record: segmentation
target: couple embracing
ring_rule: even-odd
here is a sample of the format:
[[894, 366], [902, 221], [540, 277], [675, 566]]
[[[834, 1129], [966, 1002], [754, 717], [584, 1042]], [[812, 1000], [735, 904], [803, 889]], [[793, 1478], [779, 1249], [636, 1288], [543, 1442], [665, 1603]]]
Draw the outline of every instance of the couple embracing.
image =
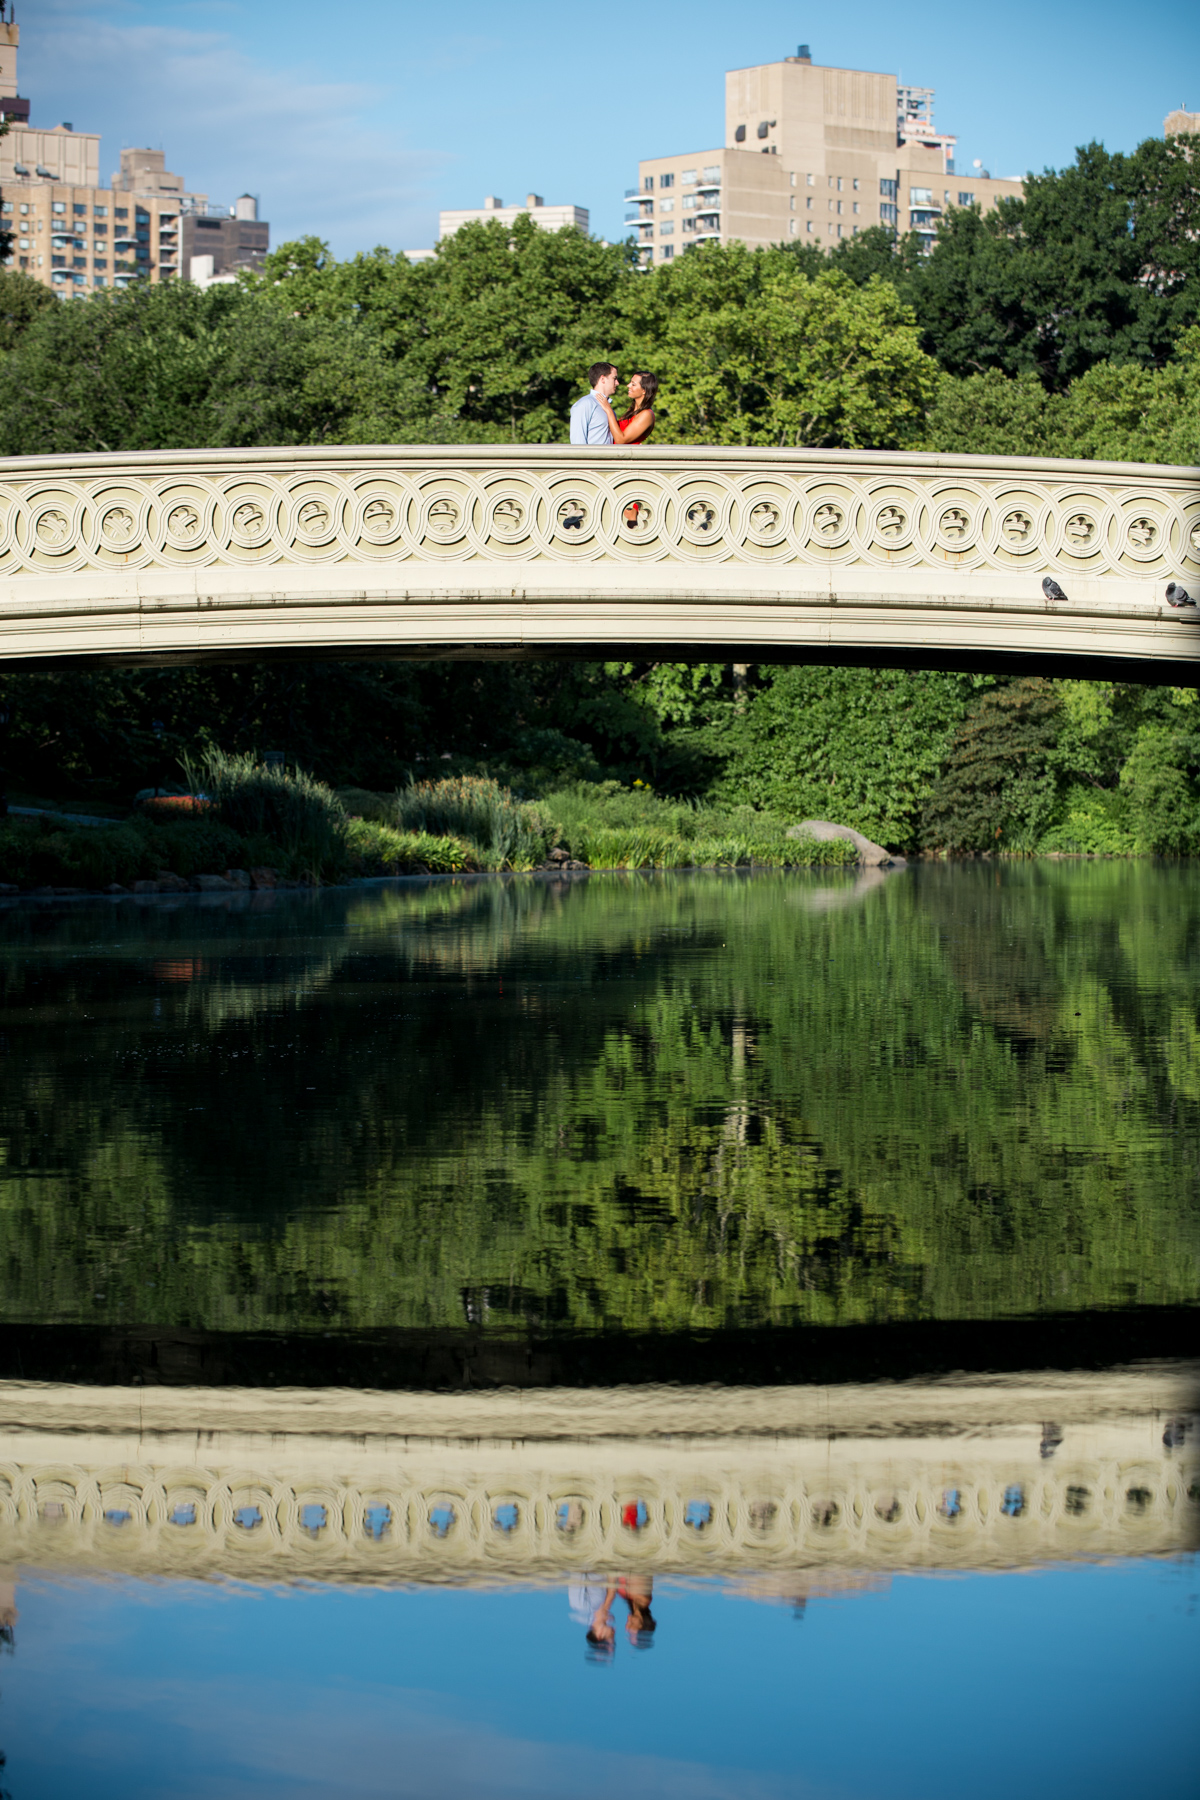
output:
[[570, 441], [572, 445], [599, 447], [628, 446], [643, 442], [648, 438], [655, 424], [653, 404], [658, 385], [656, 377], [646, 373], [631, 375], [627, 384], [628, 408], [618, 420], [611, 403], [620, 381], [615, 365], [599, 361], [588, 370], [588, 380], [591, 391], [572, 406], [570, 417]]

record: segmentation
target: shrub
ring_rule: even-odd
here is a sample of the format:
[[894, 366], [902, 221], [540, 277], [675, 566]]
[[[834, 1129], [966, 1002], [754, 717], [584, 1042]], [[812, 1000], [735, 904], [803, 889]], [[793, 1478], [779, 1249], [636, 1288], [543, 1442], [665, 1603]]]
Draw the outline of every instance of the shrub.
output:
[[202, 755], [198, 766], [185, 764], [190, 787], [204, 792], [213, 804], [221, 824], [246, 839], [268, 839], [282, 850], [289, 863], [313, 874], [335, 874], [345, 863], [347, 818], [345, 808], [332, 789], [303, 772], [262, 765], [252, 754], [229, 755], [211, 748]]
[[456, 776], [434, 781], [418, 782], [396, 792], [390, 803], [391, 824], [400, 831], [462, 838], [479, 848], [484, 866], [495, 869], [529, 869], [543, 860], [554, 836], [549, 818], [538, 806], [518, 800], [494, 779], [474, 776]]
[[479, 866], [478, 859], [470, 847], [456, 838], [400, 831], [373, 820], [358, 818], [350, 820], [347, 836], [350, 865], [355, 874], [364, 876], [421, 873], [454, 873], [476, 870]]

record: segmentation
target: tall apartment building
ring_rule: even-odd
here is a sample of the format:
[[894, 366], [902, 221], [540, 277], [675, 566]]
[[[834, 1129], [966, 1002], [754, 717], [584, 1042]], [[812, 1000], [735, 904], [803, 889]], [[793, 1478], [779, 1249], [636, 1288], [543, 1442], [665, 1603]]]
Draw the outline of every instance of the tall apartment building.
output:
[[645, 263], [667, 261], [694, 243], [740, 241], [753, 248], [796, 238], [828, 249], [872, 225], [915, 231], [932, 247], [938, 221], [949, 206], [991, 208], [999, 198], [1022, 193], [1020, 179], [996, 179], [982, 169], [965, 178], [955, 172], [956, 137], [934, 127], [934, 90], [901, 85], [894, 75], [818, 66], [804, 44], [795, 57], [726, 74], [724, 147], [640, 161], [638, 188], [626, 190], [627, 223], [635, 226]]
[[261, 266], [269, 244], [269, 224], [257, 220], [254, 198], [244, 195], [232, 209], [210, 206], [207, 194], [187, 192], [183, 177], [166, 170], [164, 152], [147, 149], [125, 149], [108, 188], [99, 185], [99, 134], [76, 132], [70, 123], [38, 128], [30, 124], [30, 101], [18, 95], [17, 66], [19, 28], [0, 3], [0, 115], [10, 127], [0, 139], [0, 223], [14, 235], [8, 265], [28, 273], [64, 297], [142, 280], [157, 282], [188, 274], [191, 255], [214, 255], [214, 273]]

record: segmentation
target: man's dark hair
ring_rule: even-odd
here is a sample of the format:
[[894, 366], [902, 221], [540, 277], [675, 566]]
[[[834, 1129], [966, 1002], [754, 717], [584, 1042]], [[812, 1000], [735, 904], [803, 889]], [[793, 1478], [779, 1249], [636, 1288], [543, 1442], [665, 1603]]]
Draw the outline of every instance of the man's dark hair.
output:
[[597, 362], [588, 369], [588, 384], [590, 388], [594, 388], [600, 380], [608, 374], [617, 372], [614, 364], [607, 362]]

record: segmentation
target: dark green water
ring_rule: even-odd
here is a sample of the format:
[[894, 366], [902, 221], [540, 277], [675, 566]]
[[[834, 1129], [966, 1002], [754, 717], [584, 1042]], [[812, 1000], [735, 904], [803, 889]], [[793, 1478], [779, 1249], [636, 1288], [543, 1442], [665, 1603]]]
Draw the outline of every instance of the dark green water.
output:
[[0, 1321], [6, 1326], [308, 1335], [399, 1332], [538, 1337], [760, 1333], [765, 1329], [1025, 1320], [1192, 1307], [1200, 1298], [1200, 870], [1184, 864], [926, 866], [863, 880], [819, 874], [602, 876], [567, 884], [530, 880], [423, 883], [221, 905], [11, 906], [0, 915], [4, 1087], [0, 1109]]

